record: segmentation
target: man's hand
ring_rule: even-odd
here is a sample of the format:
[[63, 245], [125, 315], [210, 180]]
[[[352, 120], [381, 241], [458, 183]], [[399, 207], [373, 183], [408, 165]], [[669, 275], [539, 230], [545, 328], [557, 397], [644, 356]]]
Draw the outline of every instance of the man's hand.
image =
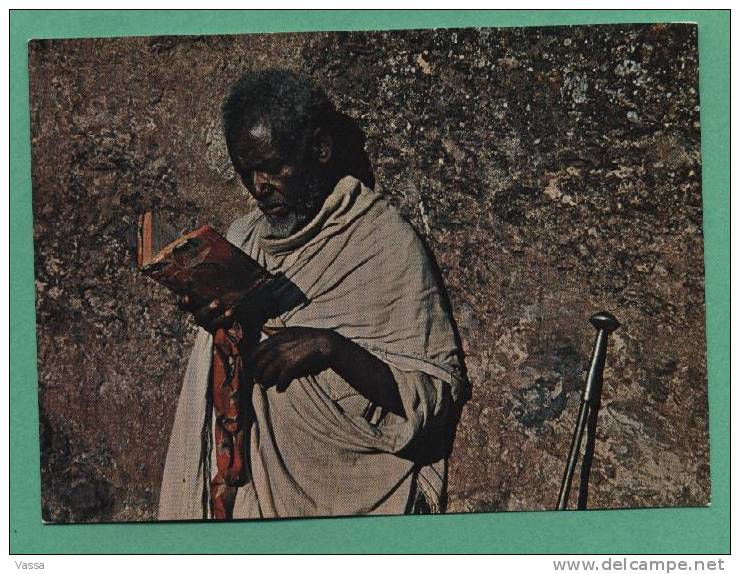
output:
[[315, 375], [328, 368], [332, 369], [351, 386], [370, 401], [404, 418], [405, 414], [397, 384], [390, 369], [385, 363], [351, 340], [332, 330], [303, 327], [293, 327], [270, 329], [262, 327], [264, 332], [273, 335], [258, 345], [252, 355], [255, 381], [264, 387], [275, 386], [279, 392], [284, 390], [293, 379], [308, 375]]
[[227, 309], [218, 298], [205, 305], [199, 306], [188, 296], [178, 297], [177, 304], [183, 310], [192, 313], [195, 321], [199, 326], [213, 334], [220, 328], [229, 328], [237, 318], [245, 322], [244, 312], [239, 306], [238, 302]]
[[[275, 329], [263, 328], [264, 332], [271, 335], [268, 339], [257, 345], [252, 354], [255, 381], [263, 387], [275, 386], [279, 392], [285, 390], [292, 380], [304, 376], [317, 374], [330, 367], [361, 394], [374, 403], [400, 416], [406, 417], [396, 382], [388, 366], [379, 359], [352, 341], [331, 330], [303, 327], [290, 327]], [[212, 333], [221, 328], [229, 328], [236, 319], [245, 320], [237, 304], [226, 309], [218, 299], [198, 308], [187, 296], [179, 299], [178, 303], [181, 308], [192, 313], [198, 325]]]
[[254, 367], [254, 376], [257, 383], [264, 387], [275, 386], [279, 392], [284, 390], [293, 379], [309, 375], [315, 375], [332, 366], [332, 360], [337, 351], [337, 334], [330, 330], [303, 327], [289, 327], [277, 329], [262, 328], [272, 335], [256, 347], [252, 354], [252, 363]]

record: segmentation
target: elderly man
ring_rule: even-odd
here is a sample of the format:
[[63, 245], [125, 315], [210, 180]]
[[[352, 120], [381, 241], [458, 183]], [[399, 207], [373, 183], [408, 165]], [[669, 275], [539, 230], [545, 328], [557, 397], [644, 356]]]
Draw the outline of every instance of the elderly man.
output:
[[[236, 491], [233, 518], [279, 517], [440, 512], [445, 509], [446, 463], [466, 386], [462, 360], [447, 308], [423, 245], [408, 223], [380, 195], [363, 184], [354, 173], [343, 123], [324, 92], [302, 76], [278, 69], [247, 74], [232, 87], [223, 107], [224, 132], [230, 157], [236, 171], [259, 208], [233, 223], [226, 238], [274, 274], [282, 275], [302, 292], [301, 300], [267, 323], [266, 333], [248, 354], [255, 383], [251, 390], [252, 421], [246, 442], [249, 480]], [[160, 519], [201, 519], [211, 516], [208, 492], [213, 453], [208, 383], [211, 366], [212, 333], [240, 317], [240, 308], [224, 309], [217, 300], [201, 309], [192, 309], [200, 330], [187, 368], [168, 451], [160, 500]]]

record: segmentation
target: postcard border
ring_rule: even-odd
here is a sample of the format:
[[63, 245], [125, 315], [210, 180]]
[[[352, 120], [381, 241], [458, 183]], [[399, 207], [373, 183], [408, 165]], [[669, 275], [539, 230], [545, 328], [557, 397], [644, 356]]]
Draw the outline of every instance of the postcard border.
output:
[[[10, 553], [274, 553], [728, 553], [730, 549], [730, 96], [730, 10], [522, 11], [197, 11], [130, 11], [108, 10], [76, 11], [10, 11], [10, 375]], [[484, 26], [498, 27], [659, 22], [696, 22], [699, 27], [701, 121], [709, 396], [712, 505], [704, 508], [643, 509], [575, 512], [528, 512], [295, 520], [229, 523], [178, 523], [43, 525], [41, 518], [30, 158], [27, 43], [29, 39], [187, 34], [224, 34], [291, 31], [356, 30]], [[241, 546], [232, 546], [238, 535]]]

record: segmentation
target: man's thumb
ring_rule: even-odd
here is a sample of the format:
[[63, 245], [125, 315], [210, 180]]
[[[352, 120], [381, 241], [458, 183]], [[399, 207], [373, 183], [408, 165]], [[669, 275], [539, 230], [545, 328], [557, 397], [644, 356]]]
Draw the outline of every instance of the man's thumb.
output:
[[262, 325], [261, 330], [265, 335], [269, 336], [273, 336], [277, 334], [282, 330], [284, 329], [284, 327], [274, 326]]

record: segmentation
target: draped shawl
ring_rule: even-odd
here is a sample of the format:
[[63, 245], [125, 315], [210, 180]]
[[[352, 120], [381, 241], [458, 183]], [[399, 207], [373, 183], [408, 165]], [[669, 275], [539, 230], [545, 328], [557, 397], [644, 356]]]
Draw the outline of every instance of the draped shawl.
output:
[[[466, 385], [451, 321], [428, 255], [414, 230], [382, 196], [349, 175], [340, 181], [313, 220], [296, 233], [284, 239], [266, 239], [267, 222], [258, 210], [233, 223], [226, 237], [273, 273], [281, 274], [303, 294], [303, 300], [271, 321], [276, 326], [301, 326], [335, 330], [387, 363], [398, 385], [406, 418], [377, 408], [332, 370], [293, 380], [283, 392], [254, 385], [252, 399], [255, 417], [249, 436], [250, 483], [238, 490], [234, 518], [366, 514], [398, 514], [413, 511], [414, 502], [421, 495], [433, 512], [443, 508], [446, 485], [446, 459], [449, 454], [454, 414], [462, 399]], [[212, 413], [208, 386], [211, 361], [211, 336], [201, 329], [192, 350], [177, 407], [161, 486], [159, 516], [163, 521], [208, 518], [208, 481], [215, 467], [212, 443]]]

